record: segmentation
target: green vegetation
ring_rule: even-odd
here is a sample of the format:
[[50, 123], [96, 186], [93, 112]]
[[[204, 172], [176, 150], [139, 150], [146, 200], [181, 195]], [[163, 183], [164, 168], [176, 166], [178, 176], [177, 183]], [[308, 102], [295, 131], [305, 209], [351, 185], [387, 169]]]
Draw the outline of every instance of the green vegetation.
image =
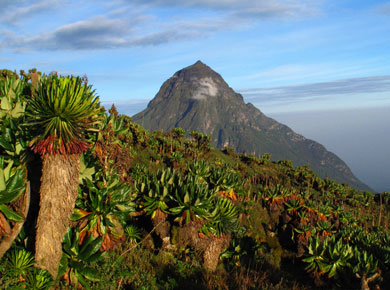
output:
[[[101, 110], [90, 87], [79, 79], [71, 77], [45, 76], [33, 71], [19, 77], [6, 71], [0, 77], [0, 126], [2, 130], [0, 138], [0, 249], [6, 254], [0, 256], [0, 289], [159, 289], [370, 289], [390, 287], [390, 193], [373, 194], [357, 190], [329, 179], [321, 179], [308, 167], [294, 167], [290, 161], [273, 162], [267, 153], [258, 158], [244, 154], [236, 154], [230, 147], [222, 151], [210, 146], [208, 136], [191, 131], [192, 139], [185, 139], [185, 130], [177, 128], [167, 133], [147, 131], [126, 116], [118, 114], [114, 106], [108, 115]], [[37, 235], [35, 225], [39, 223], [43, 204], [36, 201], [44, 182], [41, 158], [67, 160], [69, 154], [74, 159], [66, 165], [76, 167], [71, 184], [77, 183], [76, 199], [69, 218], [61, 218], [67, 224], [61, 247], [59, 266], [55, 268], [42, 263], [38, 248], [45, 246], [56, 247]], [[59, 128], [53, 129], [57, 121], [49, 117], [43, 101], [39, 107], [42, 113], [38, 112], [36, 102], [44, 95], [43, 87], [51, 82], [74, 93], [73, 85], [79, 84], [76, 94], [64, 101], [53, 93], [53, 102], [65, 110], [73, 98], [88, 101], [77, 116], [69, 115]], [[74, 194], [69, 185], [62, 188], [64, 196]], [[56, 167], [58, 179], [68, 169]], [[57, 205], [55, 216], [61, 216], [62, 207]], [[81, 90], [90, 94], [85, 98], [81, 97]], [[50, 200], [62, 200], [59, 193]], [[55, 188], [57, 179], [53, 179], [50, 188]], [[88, 134], [83, 130], [91, 124]], [[45, 130], [43, 124], [51, 124]], [[30, 121], [33, 116], [38, 123]]]

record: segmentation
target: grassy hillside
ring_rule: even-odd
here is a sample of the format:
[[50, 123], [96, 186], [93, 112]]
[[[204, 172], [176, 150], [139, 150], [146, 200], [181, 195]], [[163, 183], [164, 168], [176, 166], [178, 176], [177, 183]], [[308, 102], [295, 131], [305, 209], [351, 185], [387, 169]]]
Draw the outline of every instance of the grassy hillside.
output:
[[[53, 287], [60, 289], [325, 289], [385, 289], [390, 287], [389, 193], [374, 195], [342, 185], [332, 180], [319, 178], [309, 167], [294, 167], [290, 161], [272, 162], [269, 154], [264, 154], [259, 158], [243, 154], [236, 154], [232, 148], [221, 150], [209, 146], [210, 138], [202, 133], [190, 132], [191, 139], [186, 139], [184, 129], [174, 129], [167, 133], [147, 131], [133, 122], [129, 116], [118, 115], [114, 106], [108, 115], [103, 112], [98, 132], [87, 134], [89, 149], [82, 154], [77, 200], [69, 228], [62, 245], [63, 253], [57, 278], [53, 279], [46, 270], [34, 267], [35, 241], [42, 164], [40, 156], [32, 152], [30, 131], [26, 126], [30, 120], [29, 105], [39, 78], [33, 71], [19, 80], [0, 77], [1, 124], [0, 149], [0, 250], [5, 249], [5, 253], [0, 260], [0, 289], [46, 289]], [[30, 205], [27, 216], [26, 203]], [[19, 226], [20, 234], [14, 234]]]

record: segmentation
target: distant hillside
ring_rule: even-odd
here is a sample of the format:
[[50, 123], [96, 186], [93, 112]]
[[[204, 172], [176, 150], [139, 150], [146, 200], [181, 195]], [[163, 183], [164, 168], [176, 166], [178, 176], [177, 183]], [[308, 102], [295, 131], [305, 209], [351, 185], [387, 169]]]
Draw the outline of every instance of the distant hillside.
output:
[[322, 177], [327, 176], [342, 183], [347, 183], [360, 190], [371, 190], [368, 186], [355, 177], [349, 168], [341, 159], [331, 152], [327, 151], [325, 147], [296, 133], [286, 126], [266, 116], [250, 103], [245, 104], [242, 96], [231, 89], [221, 76], [206, 65], [199, 61], [194, 64], [177, 72], [163, 84], [160, 90], [145, 110], [133, 116], [134, 121], [142, 125], [149, 130], [156, 130], [161, 129], [165, 131], [175, 127], [181, 127], [188, 131], [195, 130], [211, 135], [212, 144], [220, 148], [231, 147], [237, 151], [257, 155], [270, 152], [273, 160], [287, 159], [292, 161], [294, 165], [310, 165], [313, 170]]

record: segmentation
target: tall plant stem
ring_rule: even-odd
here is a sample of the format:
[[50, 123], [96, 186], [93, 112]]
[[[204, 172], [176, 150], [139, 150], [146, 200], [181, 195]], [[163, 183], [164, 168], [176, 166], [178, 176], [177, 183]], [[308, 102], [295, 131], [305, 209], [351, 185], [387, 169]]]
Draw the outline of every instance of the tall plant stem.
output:
[[55, 278], [58, 272], [58, 268], [62, 254], [62, 241], [69, 225], [69, 221], [74, 208], [78, 192], [80, 165], [80, 154], [66, 155], [55, 154], [57, 155], [44, 155], [43, 160], [42, 177], [40, 191], [40, 207], [37, 224], [36, 249], [35, 258], [37, 263], [37, 267], [45, 269]]

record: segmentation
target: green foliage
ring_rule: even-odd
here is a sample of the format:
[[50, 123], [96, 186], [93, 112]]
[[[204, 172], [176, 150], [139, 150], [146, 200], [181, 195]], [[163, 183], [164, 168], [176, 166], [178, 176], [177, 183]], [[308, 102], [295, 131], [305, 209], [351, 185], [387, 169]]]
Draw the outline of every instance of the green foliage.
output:
[[127, 227], [126, 225], [125, 231], [126, 237], [128, 242], [133, 245], [134, 244], [136, 244], [141, 238], [141, 232], [139, 228], [137, 226], [133, 225], [128, 225]]
[[308, 247], [308, 252], [305, 258], [301, 259], [308, 264], [305, 269], [311, 272], [314, 272], [321, 275], [327, 274], [329, 278], [333, 277], [345, 268], [350, 266], [350, 260], [353, 256], [353, 250], [351, 246], [347, 244], [343, 243], [343, 239], [336, 239], [336, 235], [331, 237], [326, 237], [322, 242], [318, 237], [310, 239]]
[[[80, 168], [79, 179], [80, 183], [82, 183], [84, 179], [88, 179], [92, 181], [93, 180], [93, 176], [96, 172], [95, 166], [92, 165], [94, 164], [87, 164], [84, 154], [81, 155], [80, 164]], [[90, 165], [92, 167], [87, 167]]]
[[5, 217], [13, 221], [20, 222], [24, 220], [23, 216], [10, 208], [7, 204], [8, 204], [14, 201], [25, 191], [26, 187], [26, 168], [23, 166], [14, 166], [14, 161], [10, 160], [6, 167], [5, 161], [3, 156], [0, 156], [0, 213], [4, 214]]
[[198, 177], [200, 181], [205, 182], [206, 182], [206, 180], [211, 174], [211, 169], [212, 169], [209, 163], [208, 163], [203, 160], [194, 160], [196, 161], [192, 162], [188, 168], [188, 174]]
[[13, 71], [6, 69], [0, 69], [0, 80], [7, 78], [14, 78], [18, 79], [19, 77], [17, 73]]
[[29, 89], [29, 85], [19, 79], [11, 78], [0, 79], [0, 127], [1, 131], [0, 138], [0, 154], [19, 163], [25, 162], [25, 151], [31, 138], [28, 130], [24, 130], [23, 124], [25, 120], [26, 101], [25, 100], [24, 91]]
[[169, 208], [168, 203], [173, 195], [175, 191], [176, 186], [179, 182], [180, 176], [173, 169], [167, 168], [169, 169], [159, 170], [149, 178], [145, 177], [141, 178], [136, 184], [137, 190], [144, 200], [144, 208], [147, 214], [152, 216], [153, 219], [158, 212], [169, 213]]
[[80, 233], [69, 228], [67, 233], [64, 238], [63, 247], [63, 256], [60, 263], [58, 277], [64, 276], [68, 283], [76, 287], [77, 287], [79, 283], [85, 288], [89, 289], [88, 285], [86, 280], [97, 282], [100, 280], [99, 275], [97, 270], [89, 266], [90, 264], [99, 260], [102, 256], [102, 254], [99, 250], [102, 244], [102, 237], [94, 238], [90, 234], [80, 245]]
[[211, 139], [210, 136], [207, 135], [197, 131], [192, 131], [191, 130], [190, 135], [196, 143], [198, 148], [207, 149], [208, 149], [210, 142]]
[[372, 254], [368, 254], [367, 251], [363, 250], [363, 251], [359, 250], [356, 246], [353, 251], [353, 256], [354, 260], [352, 264], [352, 269], [354, 273], [360, 275], [358, 276], [362, 276], [365, 274], [369, 277], [373, 275], [377, 272], [378, 268], [378, 260], [376, 260]]
[[220, 236], [227, 235], [238, 230], [239, 229], [238, 218], [238, 209], [231, 200], [224, 198], [217, 198], [215, 204], [215, 209], [212, 213], [212, 218], [203, 226], [201, 230], [204, 234], [209, 235], [211, 234], [215, 236]]
[[271, 161], [271, 154], [267, 153], [265, 153], [260, 156], [260, 161], [264, 162], [268, 162]]
[[171, 214], [178, 216], [175, 220], [179, 222], [181, 226], [183, 220], [186, 224], [191, 221], [204, 220], [209, 219], [211, 216], [210, 212], [213, 206], [212, 202], [215, 197], [215, 192], [209, 190], [208, 186], [200, 181], [198, 177], [190, 175], [192, 176], [188, 176], [185, 182], [180, 182], [176, 190], [174, 196], [172, 193], [172, 197], [174, 204], [170, 210]]
[[83, 82], [82, 78], [74, 77], [59, 77], [53, 75], [42, 78], [34, 95], [34, 97], [29, 99], [28, 114], [30, 119], [28, 124], [33, 131], [35, 136], [31, 143], [32, 149], [39, 154], [72, 154], [84, 152], [88, 147], [86, 136], [87, 132], [98, 132], [97, 126], [101, 119], [101, 114], [102, 110], [100, 106], [98, 97], [96, 97], [92, 87]]
[[285, 201], [285, 197], [286, 197], [291, 193], [286, 188], [279, 184], [276, 185], [265, 189], [264, 194], [264, 200], [268, 202], [268, 204], [273, 205], [277, 205], [281, 204]]
[[[22, 289], [43, 290], [47, 290], [51, 288], [53, 284], [53, 280], [50, 274], [46, 270], [38, 269], [34, 267], [35, 262], [32, 253], [29, 252], [22, 248], [14, 248], [6, 254], [5, 259], [4, 265], [6, 269], [6, 274], [5, 272], [2, 278], [0, 274], [0, 287], [6, 289]], [[0, 263], [0, 273], [2, 272], [1, 267], [2, 266]]]
[[23, 92], [24, 88], [24, 84], [22, 80], [14, 78], [6, 78], [1, 80], [0, 81], [0, 100], [1, 104], [0, 107], [0, 119], [8, 119], [12, 118], [16, 119], [24, 115], [26, 105], [26, 101], [24, 101]]
[[224, 168], [219, 167], [216, 167], [212, 168], [211, 173], [209, 177], [209, 182], [216, 191], [227, 191], [231, 190], [240, 191], [241, 188], [243, 184], [243, 182], [241, 178], [238, 173], [233, 170], [228, 170]]
[[26, 289], [37, 290], [47, 290], [52, 288], [53, 282], [52, 276], [46, 271], [42, 269], [40, 269], [34, 268], [32, 272], [27, 275], [26, 280], [24, 284], [26, 287]]
[[301, 203], [301, 201], [297, 199], [289, 199], [285, 204], [287, 211], [288, 212], [292, 214], [298, 214], [298, 213], [302, 206]]
[[87, 232], [94, 233], [102, 236], [108, 233], [121, 238], [124, 234], [122, 226], [125, 225], [129, 217], [129, 213], [135, 210], [136, 204], [132, 201], [137, 197], [132, 192], [131, 187], [119, 182], [119, 175], [112, 175], [108, 180], [98, 181], [94, 183], [90, 179], [85, 179], [82, 186], [79, 187], [79, 196], [71, 220], [80, 222], [81, 231], [83, 235]]
[[185, 136], [186, 132], [183, 128], [172, 128], [170, 131], [170, 132], [175, 139], [179, 139]]
[[175, 153], [174, 151], [170, 157], [170, 161], [173, 162], [181, 162], [179, 161], [183, 160], [183, 154], [179, 151], [175, 151]]
[[7, 264], [11, 272], [17, 275], [25, 275], [28, 269], [30, 269], [35, 263], [33, 255], [29, 252], [24, 249], [15, 249], [9, 252], [8, 252], [6, 256], [7, 260]]

